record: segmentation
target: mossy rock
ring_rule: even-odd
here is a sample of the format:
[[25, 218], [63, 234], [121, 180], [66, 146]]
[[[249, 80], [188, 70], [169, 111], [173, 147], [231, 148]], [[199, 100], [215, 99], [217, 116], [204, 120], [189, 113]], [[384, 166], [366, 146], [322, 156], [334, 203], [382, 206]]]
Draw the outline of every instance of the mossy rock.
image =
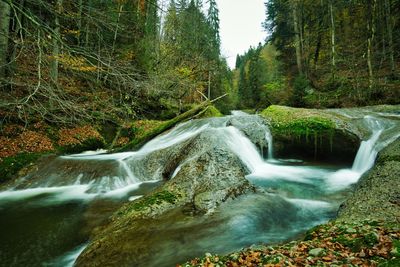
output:
[[21, 153], [14, 156], [10, 157], [3, 158], [0, 162], [0, 183], [3, 183], [10, 180], [16, 176], [17, 176], [18, 172], [28, 165], [33, 163], [44, 154], [42, 153]]
[[287, 156], [331, 160], [340, 159], [348, 163], [352, 162], [360, 144], [360, 139], [355, 130], [351, 129], [348, 119], [328, 112], [324, 110], [296, 108], [272, 105], [261, 112], [261, 115], [270, 122], [270, 126], [274, 140], [274, 150], [278, 156]]
[[119, 210], [116, 214], [117, 217], [122, 215], [126, 216], [125, 215], [132, 212], [140, 212], [145, 211], [152, 208], [160, 205], [164, 203], [175, 204], [180, 196], [172, 192], [167, 190], [162, 190], [164, 191], [155, 192], [151, 194], [137, 200], [134, 203], [127, 205], [123, 208]]
[[267, 118], [270, 118], [273, 131], [275, 132], [282, 133], [289, 135], [300, 136], [319, 135], [328, 133], [329, 135], [334, 131], [335, 127], [335, 122], [328, 115], [321, 112], [315, 110], [295, 108], [291, 108], [282, 106], [277, 106], [273, 105], [262, 111], [261, 115]]
[[399, 179], [400, 173], [400, 162], [399, 158], [400, 154], [400, 139], [398, 139], [379, 152], [377, 161], [374, 167], [362, 176], [355, 188], [352, 194], [341, 206], [338, 212], [338, 220], [350, 221], [370, 219], [375, 220], [381, 219], [387, 222], [398, 222], [400, 211], [400, 183]]

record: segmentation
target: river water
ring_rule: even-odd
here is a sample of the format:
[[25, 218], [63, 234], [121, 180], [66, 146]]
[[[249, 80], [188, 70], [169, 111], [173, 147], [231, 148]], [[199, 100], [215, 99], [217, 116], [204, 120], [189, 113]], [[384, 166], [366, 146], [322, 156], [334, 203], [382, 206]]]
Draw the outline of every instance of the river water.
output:
[[[377, 153], [399, 136], [397, 115], [356, 111], [333, 110], [333, 112], [350, 117], [368, 132], [366, 140], [362, 142], [352, 165], [340, 166], [304, 162], [300, 159], [279, 159], [274, 157], [272, 146], [273, 138], [267, 127], [262, 128], [269, 148], [267, 158], [263, 158], [262, 153], [242, 132], [227, 123], [231, 116], [187, 122], [176, 127], [168, 133], [154, 139], [138, 151], [112, 154], [100, 151], [50, 158], [43, 164], [38, 172], [20, 180], [11, 188], [0, 193], [0, 266], [72, 266], [87, 244], [91, 230], [101, 223], [125, 202], [139, 198], [162, 184], [159, 175], [147, 172], [140, 167], [140, 159], [151, 153], [180, 143], [208, 129], [212, 128], [223, 143], [240, 158], [250, 172], [246, 177], [250, 182], [263, 189], [262, 193], [247, 195], [226, 203], [204, 219], [187, 218], [164, 231], [159, 237], [149, 238], [149, 244], [158, 246], [156, 259], [143, 266], [170, 266], [196, 256], [200, 256], [206, 252], [225, 253], [256, 243], [266, 243], [271, 244], [292, 239], [313, 226], [334, 218], [339, 205], [345, 199], [351, 185], [357, 182], [361, 175], [373, 166]], [[236, 112], [233, 116], [250, 116], [240, 112]], [[179, 165], [172, 175], [172, 179], [180, 170]]]

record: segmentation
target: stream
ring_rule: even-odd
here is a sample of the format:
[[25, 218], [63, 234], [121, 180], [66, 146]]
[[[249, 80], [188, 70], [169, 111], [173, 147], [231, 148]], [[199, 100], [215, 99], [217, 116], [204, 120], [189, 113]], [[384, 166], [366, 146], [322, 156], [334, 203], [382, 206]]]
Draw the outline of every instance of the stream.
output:
[[[160, 235], [149, 236], [145, 242], [157, 247], [157, 253], [152, 261], [143, 264], [143, 266], [172, 266], [208, 252], [226, 253], [259, 243], [273, 244], [294, 239], [309, 228], [334, 218], [339, 207], [350, 191], [351, 186], [367, 171], [372, 167], [378, 152], [400, 136], [398, 115], [364, 111], [331, 110], [350, 118], [368, 132], [366, 140], [362, 142], [352, 165], [345, 166], [318, 162], [309, 162], [302, 159], [283, 159], [274, 157], [273, 138], [268, 128], [262, 125], [257, 129], [262, 132], [269, 149], [266, 154], [237, 128], [227, 123], [234, 117], [255, 117], [241, 112], [233, 112], [231, 116], [190, 121], [179, 125], [167, 133], [153, 139], [138, 151], [110, 154], [105, 151], [91, 151], [79, 154], [48, 158], [34, 174], [20, 179], [7, 190], [0, 192], [0, 266], [73, 266], [76, 259], [86, 246], [92, 229], [103, 222], [124, 203], [140, 198], [164, 183], [157, 171], [151, 172], [143, 167], [141, 162], [149, 154], [181, 143], [207, 130], [212, 130], [216, 138], [238, 156], [248, 170], [247, 180], [262, 189], [254, 194], [240, 196], [235, 200], [224, 203], [213, 212], [201, 219], [185, 218], [176, 223], [166, 226]], [[179, 165], [173, 172], [171, 179], [181, 170]]]

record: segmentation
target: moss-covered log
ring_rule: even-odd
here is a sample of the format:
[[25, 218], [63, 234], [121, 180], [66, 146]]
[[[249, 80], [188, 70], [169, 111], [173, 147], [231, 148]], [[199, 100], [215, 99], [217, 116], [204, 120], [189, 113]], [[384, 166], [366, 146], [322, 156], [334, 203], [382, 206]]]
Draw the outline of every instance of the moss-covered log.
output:
[[206, 101], [185, 112], [172, 119], [159, 124], [158, 126], [151, 130], [145, 133], [137, 138], [135, 138], [129, 143], [117, 151], [137, 150], [144, 145], [144, 144], [158, 135], [172, 128], [179, 123], [189, 119], [195, 116], [200, 113], [206, 109], [211, 105], [211, 101]]

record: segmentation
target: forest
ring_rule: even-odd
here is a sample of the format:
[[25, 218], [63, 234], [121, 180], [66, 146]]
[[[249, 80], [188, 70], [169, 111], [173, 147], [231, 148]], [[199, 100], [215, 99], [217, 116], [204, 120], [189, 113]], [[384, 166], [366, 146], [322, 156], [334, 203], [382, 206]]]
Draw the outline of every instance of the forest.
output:
[[266, 0], [266, 18], [263, 25], [268, 35], [266, 42], [250, 48], [244, 55], [237, 55], [236, 69], [230, 70], [222, 54], [219, 32], [219, 14], [216, 1], [186, 0], [162, 2], [156, 0], [80, 1], [60, 0], [55, 1], [1, 0], [0, 5], [0, 78], [1, 85], [0, 110], [3, 122], [11, 121], [28, 124], [39, 120], [64, 124], [86, 121], [143, 118], [169, 119], [190, 108], [193, 104], [227, 94], [225, 98], [217, 103], [217, 107], [225, 113], [237, 108], [255, 109], [273, 104], [314, 107], [332, 107], [355, 106], [385, 103], [398, 103], [399, 96], [400, 2], [395, 0], [314, 1], [300, 0]]
[[26, 123], [39, 120], [61, 124], [102, 119], [149, 117], [170, 117], [178, 114], [191, 104], [201, 101], [209, 86], [213, 88], [210, 97], [215, 97], [230, 84], [229, 71], [224, 60], [220, 58], [220, 49], [218, 11], [215, 1], [210, 1], [206, 8], [201, 1], [172, 1], [166, 6], [161, 6], [157, 0], [109, 1], [71, 1], [67, 0], [49, 1], [2, 1], [0, 3], [0, 50], [1, 104], [2, 121], [22, 121]]
[[[288, 266], [361, 266], [400, 267], [400, 0], [260, 0], [256, 8], [265, 7], [258, 26], [265, 31], [265, 40], [241, 51], [233, 67], [224, 42], [224, 17], [222, 0], [0, 0], [0, 266], [135, 266], [139, 267]], [[248, 15], [242, 6], [235, 18], [243, 25]], [[241, 0], [247, 7], [257, 1]]]
[[267, 104], [288, 104], [293, 106], [324, 107], [364, 106], [374, 104], [399, 103], [399, 55], [400, 35], [399, 26], [400, 2], [388, 0], [381, 1], [369, 0], [339, 1], [323, 0], [319, 1], [295, 0], [271, 0], [266, 2], [267, 13], [264, 27], [268, 34], [267, 43], [249, 49], [247, 53], [238, 57], [236, 63], [236, 75], [239, 97], [247, 100], [246, 107], [259, 103], [261, 107]]

